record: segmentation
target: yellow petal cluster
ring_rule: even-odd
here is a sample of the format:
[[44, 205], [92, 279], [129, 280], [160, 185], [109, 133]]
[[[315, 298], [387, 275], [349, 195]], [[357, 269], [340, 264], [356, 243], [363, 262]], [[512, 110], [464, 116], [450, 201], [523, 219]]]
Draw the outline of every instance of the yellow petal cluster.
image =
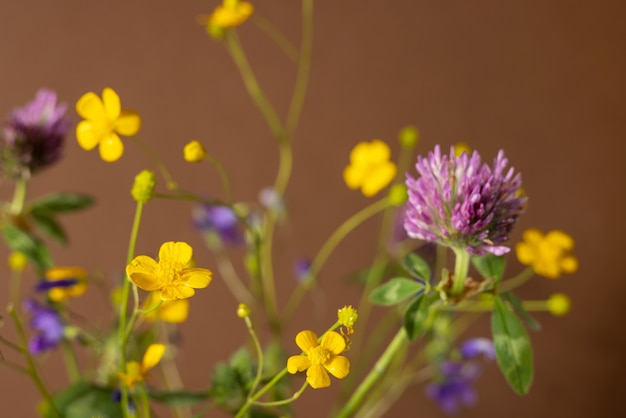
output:
[[251, 16], [254, 11], [253, 5], [249, 2], [236, 0], [223, 0], [222, 4], [216, 7], [213, 12], [208, 18], [207, 24], [209, 33], [215, 33], [215, 29], [218, 28], [223, 30], [226, 29], [236, 27], [242, 24]]
[[133, 136], [139, 131], [141, 124], [140, 116], [136, 111], [123, 109], [118, 95], [112, 88], [103, 88], [102, 98], [93, 92], [89, 92], [80, 97], [76, 104], [76, 112], [84, 119], [76, 126], [76, 134], [79, 145], [84, 149], [88, 151], [98, 146], [100, 155], [104, 161], [113, 162], [117, 160], [123, 155], [124, 146], [119, 136]]
[[390, 148], [385, 142], [377, 139], [370, 142], [361, 142], [354, 147], [350, 154], [350, 164], [344, 169], [343, 176], [346, 185], [351, 189], [361, 189], [361, 192], [367, 197], [373, 196], [385, 187], [394, 179], [397, 170], [395, 164], [390, 161]]
[[303, 354], [289, 357], [287, 364], [287, 369], [289, 373], [293, 374], [297, 372], [307, 371], [306, 380], [311, 387], [316, 389], [330, 386], [330, 380], [329, 373], [337, 378], [342, 379], [348, 375], [350, 366], [349, 360], [344, 356], [340, 355], [346, 348], [346, 344], [344, 339], [339, 333], [332, 331], [327, 332], [322, 338], [320, 343], [318, 343], [318, 337], [313, 331], [305, 330], [298, 333], [295, 340], [297, 345], [303, 352]]
[[144, 255], [138, 256], [127, 265], [126, 272], [129, 278], [135, 285], [144, 290], [161, 292], [161, 299], [165, 301], [189, 298], [195, 294], [195, 289], [207, 287], [212, 280], [212, 272], [207, 269], [186, 267], [192, 259], [193, 251], [191, 246], [184, 242], [165, 242], [160, 248], [158, 262], [152, 258]]
[[78, 297], [84, 294], [87, 289], [87, 273], [83, 268], [77, 267], [54, 267], [46, 271], [45, 277], [48, 282], [53, 282], [63, 280], [68, 280], [73, 279], [78, 280], [76, 284], [69, 286], [51, 288], [48, 292], [50, 299], [57, 302], [61, 302], [73, 297]]
[[141, 382], [145, 379], [147, 372], [159, 363], [165, 352], [166, 347], [162, 344], [151, 344], [147, 349], [143, 357], [141, 364], [135, 361], [126, 362], [126, 373], [117, 373], [123, 385], [132, 390], [134, 389], [135, 384]]
[[532, 266], [533, 270], [538, 274], [551, 279], [558, 279], [562, 273], [573, 273], [577, 271], [578, 267], [578, 259], [570, 253], [574, 246], [574, 241], [571, 236], [562, 231], [556, 230], [551, 231], [544, 235], [540, 230], [534, 228], [526, 230], [523, 234], [523, 242], [517, 243], [515, 248], [518, 260], [523, 264]]

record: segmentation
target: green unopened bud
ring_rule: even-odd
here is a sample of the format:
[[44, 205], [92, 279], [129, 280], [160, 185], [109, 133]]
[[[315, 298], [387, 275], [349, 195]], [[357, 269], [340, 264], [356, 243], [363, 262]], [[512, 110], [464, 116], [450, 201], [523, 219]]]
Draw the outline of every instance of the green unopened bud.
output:
[[560, 293], [554, 293], [547, 301], [547, 308], [553, 315], [557, 316], [561, 316], [566, 315], [570, 311], [571, 307], [571, 303], [570, 299], [567, 295]]
[[389, 202], [394, 206], [400, 206], [404, 204], [408, 199], [407, 187], [402, 184], [396, 184], [391, 187], [389, 194]]
[[132, 195], [135, 200], [142, 203], [146, 203], [148, 201], [153, 197], [156, 180], [155, 175], [152, 171], [147, 170], [143, 170], [136, 176], [131, 192]]
[[250, 309], [248, 305], [242, 303], [238, 305], [237, 313], [238, 317], [243, 318], [244, 318], [248, 317], [250, 313]]
[[418, 142], [420, 134], [417, 128], [413, 126], [406, 126], [400, 131], [399, 136], [399, 141], [404, 148], [411, 148], [415, 147]]

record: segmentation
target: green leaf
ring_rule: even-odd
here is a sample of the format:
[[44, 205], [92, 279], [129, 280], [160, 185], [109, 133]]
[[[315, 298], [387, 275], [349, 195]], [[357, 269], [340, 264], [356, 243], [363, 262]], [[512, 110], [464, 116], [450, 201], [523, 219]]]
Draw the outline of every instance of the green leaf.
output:
[[427, 295], [421, 294], [406, 308], [404, 315], [404, 326], [410, 340], [414, 340], [423, 334], [428, 327], [431, 302]]
[[507, 381], [516, 392], [521, 395], [528, 393], [533, 379], [533, 360], [532, 349], [528, 335], [522, 323], [500, 298], [496, 297], [494, 300], [494, 309], [492, 313], [492, 330], [497, 361], [498, 364]]
[[412, 276], [420, 278], [426, 281], [430, 281], [430, 268], [428, 264], [424, 259], [413, 253], [408, 253], [403, 260], [403, 265], [405, 268]]
[[46, 235], [54, 239], [63, 245], [67, 245], [68, 241], [67, 235], [62, 227], [57, 220], [53, 218], [50, 214], [46, 213], [32, 212], [31, 216], [39, 230]]
[[169, 391], [161, 392], [149, 391], [148, 396], [155, 401], [169, 405], [169, 406], [178, 407], [192, 406], [209, 399], [209, 395], [208, 391], [200, 392], [192, 392], [180, 390], [178, 391]]
[[78, 382], [54, 395], [53, 400], [55, 408], [44, 402], [40, 407], [41, 414], [46, 418], [58, 418], [58, 414], [54, 413], [54, 408], [63, 418], [83, 418], [88, 417], [111, 418], [120, 418], [123, 416], [121, 408], [121, 403], [114, 400], [114, 388], [102, 387], [89, 384], [85, 382]]
[[488, 253], [481, 256], [472, 255], [471, 259], [472, 263], [481, 275], [487, 279], [493, 279], [497, 282], [501, 279], [504, 273], [506, 262], [504, 256], [498, 256]]
[[12, 225], [7, 224], [2, 227], [3, 238], [7, 244], [12, 250], [21, 252], [29, 258], [35, 265], [41, 274], [42, 273], [53, 265], [52, 258], [47, 248], [40, 240], [24, 231], [23, 230]]
[[86, 208], [90, 206], [94, 203], [94, 199], [90, 196], [77, 193], [51, 193], [30, 203], [30, 211], [35, 212], [49, 214], [54, 214], [66, 212], [70, 212]]
[[535, 331], [539, 331], [541, 329], [541, 325], [527, 312], [519, 298], [512, 292], [506, 292], [501, 294], [502, 297], [511, 304], [511, 306], [518, 315], [522, 318], [529, 328]]
[[399, 277], [401, 278], [393, 278], [374, 289], [370, 294], [369, 298], [371, 303], [378, 305], [387, 306], [397, 304], [415, 295], [420, 290], [424, 289], [424, 284], [413, 279]]

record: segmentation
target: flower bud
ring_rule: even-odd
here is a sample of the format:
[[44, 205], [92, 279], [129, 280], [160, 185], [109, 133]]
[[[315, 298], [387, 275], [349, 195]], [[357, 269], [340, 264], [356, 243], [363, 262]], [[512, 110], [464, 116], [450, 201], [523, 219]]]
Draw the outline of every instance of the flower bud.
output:
[[194, 140], [185, 145], [184, 150], [184, 159], [188, 162], [201, 162], [206, 156], [206, 151], [202, 144], [198, 141]]
[[244, 318], [248, 317], [250, 313], [250, 309], [248, 305], [242, 303], [238, 305], [237, 313], [238, 317], [243, 318]]
[[26, 255], [18, 251], [13, 251], [9, 256], [8, 260], [8, 264], [11, 270], [16, 272], [24, 270], [28, 262]]
[[394, 206], [400, 206], [404, 204], [408, 200], [408, 196], [407, 187], [403, 184], [396, 184], [391, 187], [389, 194], [389, 202]]
[[418, 142], [420, 135], [418, 130], [413, 126], [406, 126], [400, 131], [399, 136], [399, 141], [404, 148], [411, 148], [415, 147]]
[[567, 295], [560, 293], [556, 293], [551, 295], [547, 302], [547, 308], [553, 315], [558, 316], [564, 316], [570, 311], [571, 307], [571, 303], [570, 299]]
[[347, 328], [352, 328], [358, 319], [358, 315], [357, 310], [350, 305], [346, 305], [338, 310], [338, 320], [341, 324]]
[[136, 176], [131, 192], [132, 195], [135, 200], [142, 203], [146, 203], [148, 201], [153, 197], [156, 180], [155, 175], [152, 171], [147, 170], [143, 170]]

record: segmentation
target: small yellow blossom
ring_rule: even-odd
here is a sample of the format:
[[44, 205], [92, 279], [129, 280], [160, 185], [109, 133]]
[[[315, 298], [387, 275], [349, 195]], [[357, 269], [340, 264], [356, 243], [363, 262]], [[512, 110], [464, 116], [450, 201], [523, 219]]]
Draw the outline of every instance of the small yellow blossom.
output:
[[357, 310], [350, 305], [347, 305], [342, 308], [338, 310], [338, 321], [344, 326], [349, 329], [353, 328], [358, 318], [358, 314]]
[[547, 301], [547, 308], [553, 315], [558, 316], [563, 316], [570, 312], [571, 307], [571, 303], [570, 299], [567, 295], [560, 293], [554, 293]]
[[[155, 310], [145, 314], [145, 318], [149, 320], [153, 320], [157, 319], [169, 323], [182, 323], [187, 320], [189, 313], [189, 299], [181, 299], [179, 300], [173, 300], [163, 301], [161, 305]], [[162, 300], [160, 291], [156, 291], [151, 293], [144, 303], [142, 307], [143, 310], [148, 310], [158, 304]]]
[[305, 330], [298, 333], [295, 340], [297, 345], [303, 352], [303, 354], [289, 357], [287, 364], [287, 371], [292, 374], [307, 370], [306, 380], [312, 388], [316, 389], [330, 386], [330, 378], [328, 372], [337, 378], [342, 379], [348, 375], [350, 366], [349, 360], [345, 356], [339, 355], [346, 349], [346, 344], [344, 339], [339, 333], [332, 331], [327, 332], [322, 338], [320, 343], [317, 342], [318, 338], [314, 332], [309, 330]]
[[65, 286], [53, 287], [47, 292], [50, 299], [57, 302], [61, 302], [66, 300], [71, 297], [78, 297], [84, 294], [87, 289], [87, 273], [83, 268], [77, 267], [54, 267], [46, 271], [45, 277], [48, 282], [56, 282], [66, 280], [75, 280], [76, 283]]
[[213, 35], [221, 35], [225, 29], [236, 27], [244, 23], [254, 12], [254, 8], [252, 4], [246, 1], [232, 0], [223, 0], [222, 4], [216, 7], [211, 15], [206, 20], [208, 32]]
[[8, 261], [9, 268], [13, 271], [23, 271], [26, 267], [28, 263], [28, 259], [26, 255], [21, 252], [17, 251], [12, 251], [9, 256]]
[[158, 262], [150, 257], [142, 255], [135, 258], [127, 265], [126, 270], [128, 276], [133, 283], [142, 289], [149, 291], [161, 290], [161, 298], [163, 301], [189, 298], [195, 294], [194, 288], [204, 288], [208, 286], [212, 278], [212, 271], [202, 268], [189, 268], [185, 266], [192, 260], [193, 249], [186, 242], [165, 242], [160, 248]]
[[462, 154], [465, 153], [469, 156], [471, 156], [472, 150], [468, 143], [463, 142], [459, 142], [454, 145], [454, 153], [456, 157], [458, 157]]
[[568, 253], [574, 248], [574, 241], [571, 236], [561, 231], [557, 230], [550, 231], [545, 235], [540, 231], [536, 229], [528, 229], [523, 234], [524, 241], [516, 244], [516, 254], [519, 261], [523, 264], [532, 266], [535, 272], [538, 274], [551, 279], [556, 279], [563, 273], [573, 273], [577, 271], [578, 267], [578, 258]]
[[184, 159], [188, 162], [199, 162], [203, 161], [206, 156], [206, 151], [203, 145], [197, 140], [193, 140], [185, 145], [184, 150]]
[[84, 149], [88, 151], [99, 145], [99, 152], [102, 159], [108, 162], [114, 162], [122, 156], [124, 147], [119, 135], [128, 136], [133, 136], [139, 131], [141, 124], [140, 115], [135, 111], [122, 109], [119, 96], [113, 89], [107, 87], [103, 90], [101, 98], [93, 92], [88, 92], [81, 97], [76, 104], [76, 111], [84, 120], [79, 123], [76, 128], [76, 134], [79, 145]]
[[165, 352], [166, 347], [162, 344], [151, 344], [147, 349], [143, 357], [141, 364], [135, 361], [126, 362], [126, 373], [117, 373], [123, 385], [133, 391], [135, 384], [141, 382], [145, 379], [147, 372], [159, 363]]
[[396, 174], [396, 165], [390, 161], [390, 148], [385, 142], [376, 139], [370, 142], [361, 142], [354, 147], [350, 154], [350, 164], [345, 168], [343, 173], [344, 181], [350, 189], [361, 189], [361, 192], [367, 197], [373, 196], [385, 187], [392, 181]]
[[247, 305], [242, 303], [238, 305], [237, 313], [238, 317], [243, 318], [245, 318], [249, 316], [250, 314], [250, 307]]
[[146, 203], [153, 197], [156, 180], [155, 174], [149, 170], [143, 170], [135, 176], [135, 179], [131, 190], [131, 194], [135, 200], [142, 203]]

